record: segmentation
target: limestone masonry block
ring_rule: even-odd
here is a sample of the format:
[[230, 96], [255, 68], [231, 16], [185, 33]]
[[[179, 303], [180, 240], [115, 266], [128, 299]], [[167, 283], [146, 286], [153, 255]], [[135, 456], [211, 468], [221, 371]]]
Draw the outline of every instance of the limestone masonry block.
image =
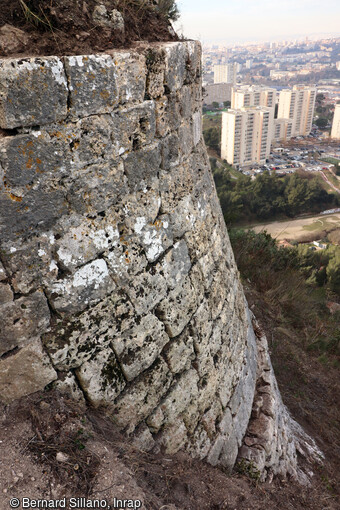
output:
[[23, 126], [38, 126], [65, 119], [67, 115], [67, 102], [68, 94], [67, 81], [62, 61], [56, 57], [38, 57], [36, 58], [12, 59], [0, 60], [0, 127], [4, 129], [11, 129]]
[[108, 53], [112, 56], [116, 70], [117, 83], [119, 91], [119, 100], [121, 104], [130, 103], [139, 103], [144, 100], [146, 84], [146, 71], [145, 56], [143, 55], [131, 52], [123, 52], [109, 51]]
[[112, 345], [122, 368], [122, 371], [129, 382], [146, 369], [153, 363], [169, 340], [169, 338], [165, 331], [164, 325], [152, 314], [148, 314], [143, 317], [140, 322], [130, 329], [126, 331], [121, 335], [115, 336], [112, 340]]
[[30, 344], [27, 345], [7, 358], [0, 360], [0, 400], [4, 403], [8, 403], [25, 395], [41, 390], [48, 384], [57, 379], [57, 374], [53, 368], [47, 355], [43, 352], [40, 340], [36, 340]]
[[110, 55], [89, 55], [87, 56], [74, 56], [64, 57], [66, 73], [67, 74], [70, 94], [69, 100], [70, 104], [70, 114], [73, 118], [80, 117], [85, 117], [93, 114], [106, 113], [111, 111], [118, 104], [119, 98], [119, 94], [117, 82], [117, 72], [115, 67], [114, 60]]
[[15, 300], [9, 285], [4, 285], [0, 284], [0, 313], [2, 317], [6, 317], [6, 321], [2, 326], [0, 332], [0, 356], [16, 347], [21, 347], [31, 342], [33, 338], [38, 337], [47, 330], [50, 322], [50, 314], [46, 298], [42, 291], [38, 291], [26, 297], [21, 297]]

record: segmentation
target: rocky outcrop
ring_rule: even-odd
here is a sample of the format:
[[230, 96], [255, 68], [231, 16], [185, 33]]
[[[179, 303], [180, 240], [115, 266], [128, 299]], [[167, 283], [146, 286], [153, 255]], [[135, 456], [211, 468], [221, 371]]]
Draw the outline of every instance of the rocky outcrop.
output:
[[[287, 447], [289, 430], [273, 374], [269, 383], [260, 370], [267, 372], [267, 346], [258, 347], [210, 171], [201, 131], [201, 52], [197, 42], [162, 43], [129, 51], [99, 55], [2, 60], [0, 64], [0, 126], [4, 135], [0, 140], [0, 170], [2, 174], [0, 205], [1, 220], [0, 313], [5, 320], [0, 339], [3, 357], [0, 361], [0, 398], [4, 403], [42, 388], [48, 383], [71, 390], [76, 399], [84, 399], [94, 406], [102, 406], [122, 430], [134, 435], [136, 443], [144, 449], [162, 446], [169, 454], [185, 448], [195, 456], [232, 469], [238, 456], [254, 459], [249, 450], [258, 436], [264, 449], [255, 460], [263, 472], [296, 472], [295, 442]], [[260, 424], [270, 436], [268, 440], [258, 434], [259, 423], [249, 422], [252, 411], [260, 414]], [[285, 434], [270, 432], [283, 421]], [[261, 388], [270, 385], [271, 396]], [[275, 425], [266, 418], [272, 416]]]

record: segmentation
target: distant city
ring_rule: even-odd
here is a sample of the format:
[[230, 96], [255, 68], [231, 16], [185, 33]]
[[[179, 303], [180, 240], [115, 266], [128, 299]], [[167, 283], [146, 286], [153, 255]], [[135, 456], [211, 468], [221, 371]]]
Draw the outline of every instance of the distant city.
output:
[[222, 109], [221, 157], [237, 169], [243, 169], [256, 165], [265, 165], [275, 144], [313, 135], [317, 139], [340, 140], [340, 103], [340, 74], [340, 37], [331, 39], [295, 41], [271, 42], [230, 47], [214, 45], [203, 47], [204, 105]]

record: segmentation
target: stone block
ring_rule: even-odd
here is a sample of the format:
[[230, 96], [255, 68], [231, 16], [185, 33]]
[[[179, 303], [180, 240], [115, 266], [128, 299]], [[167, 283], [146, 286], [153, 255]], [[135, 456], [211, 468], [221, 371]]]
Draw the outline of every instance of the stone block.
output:
[[179, 379], [163, 401], [161, 405], [161, 409], [164, 414], [166, 423], [171, 424], [176, 420], [178, 416], [186, 410], [190, 403], [195, 403], [198, 395], [198, 389], [197, 384], [199, 379], [196, 371], [192, 369], [182, 374]]
[[0, 261], [0, 281], [2, 281], [6, 279], [7, 279], [7, 274], [5, 269], [2, 263]]
[[131, 282], [126, 285], [125, 289], [138, 315], [145, 315], [151, 310], [166, 296], [167, 288], [167, 283], [165, 278], [157, 272], [154, 274], [147, 272], [135, 276]]
[[73, 56], [64, 57], [66, 74], [67, 74], [70, 94], [69, 99], [70, 108], [69, 113], [72, 118], [86, 117], [90, 115], [110, 112], [118, 104], [119, 98], [119, 94], [117, 82], [117, 72], [114, 60], [110, 55], [101, 55]]
[[29, 234], [48, 229], [53, 225], [59, 217], [66, 213], [67, 209], [65, 199], [65, 193], [59, 182], [70, 170], [70, 149], [68, 144], [63, 140], [52, 139], [47, 132], [38, 131], [33, 134], [21, 135], [14, 137], [6, 137], [0, 141], [0, 163], [4, 173], [0, 188], [2, 192], [0, 196], [0, 234], [6, 239], [16, 239], [20, 236], [25, 237]]
[[93, 220], [84, 221], [76, 226], [72, 226], [66, 233], [55, 242], [55, 252], [58, 263], [63, 269], [72, 272], [77, 268], [96, 258], [100, 254], [107, 250], [111, 249], [117, 245], [120, 237], [118, 229], [110, 219], [104, 218], [98, 218], [97, 221]]
[[196, 295], [188, 277], [181, 284], [170, 292], [167, 298], [160, 302], [156, 309], [156, 314], [165, 325], [168, 335], [172, 338], [178, 336], [189, 322], [197, 307]]
[[165, 51], [161, 48], [149, 48], [146, 53], [147, 78], [146, 85], [146, 93], [148, 97], [153, 98], [158, 98], [164, 94], [164, 83], [165, 61]]
[[123, 156], [125, 172], [128, 178], [128, 182], [130, 187], [130, 191], [133, 192], [146, 189], [152, 179], [156, 177], [160, 169], [161, 161], [161, 150], [159, 145], [156, 142], [154, 145], [146, 147], [141, 150], [135, 151]]
[[171, 133], [162, 140], [162, 169], [168, 170], [174, 167], [180, 163], [180, 150], [179, 152], [180, 144], [179, 136], [175, 133]]
[[54, 365], [57, 369], [64, 372], [79, 367], [91, 359], [97, 353], [103, 350], [107, 350], [112, 338], [130, 328], [134, 325], [134, 311], [127, 297], [118, 292], [115, 292], [96, 305], [75, 317], [69, 316], [57, 321], [52, 330], [43, 336], [43, 342], [47, 349]]
[[102, 259], [97, 259], [81, 267], [69, 278], [57, 281], [52, 283], [48, 290], [49, 298], [54, 309], [60, 313], [73, 313], [82, 311], [90, 305], [95, 305], [99, 301], [111, 293], [115, 290], [115, 285], [109, 274], [109, 271], [106, 262]]
[[119, 162], [116, 166], [108, 163], [92, 165], [85, 169], [72, 180], [72, 184], [67, 194], [67, 200], [72, 209], [78, 214], [91, 216], [95, 216], [108, 210], [119, 202], [122, 196], [128, 192], [127, 181], [124, 175], [124, 170], [123, 163]]
[[164, 79], [166, 88], [171, 92], [181, 89], [181, 88], [185, 83], [187, 75], [187, 69], [188, 53], [187, 48], [182, 44], [177, 42], [165, 43], [163, 47], [165, 54], [165, 64]]
[[108, 251], [104, 256], [109, 268], [110, 272], [116, 282], [126, 288], [126, 285], [130, 285], [132, 278], [143, 270], [147, 265], [147, 260], [144, 254], [143, 247], [138, 243], [135, 235], [124, 234], [119, 237], [119, 242]]
[[82, 364], [82, 366], [75, 371], [77, 378], [82, 389], [85, 393], [88, 400], [96, 407], [100, 405], [107, 405], [107, 403], [113, 403], [114, 399], [120, 394], [126, 385], [126, 382], [120, 368], [113, 351], [109, 346], [105, 349], [102, 349], [98, 352], [90, 359]]
[[117, 110], [112, 115], [112, 131], [111, 135], [112, 141], [115, 151], [118, 155], [138, 150], [154, 142], [156, 129], [155, 105], [154, 101], [145, 101], [138, 105]]
[[154, 439], [148, 427], [144, 425], [143, 424], [135, 435], [134, 433], [133, 441], [133, 445], [143, 452], [147, 452], [151, 450], [155, 445], [156, 444]]
[[130, 386], [126, 388], [125, 392], [117, 399], [112, 416], [113, 421], [121, 428], [126, 428], [127, 432], [131, 433], [139, 423], [146, 419], [159, 403], [171, 384], [172, 378], [166, 363], [162, 360], [158, 359], [152, 368], [141, 375], [140, 379]]
[[189, 255], [187, 246], [184, 240], [181, 240], [174, 244], [172, 249], [168, 251], [164, 257], [159, 265], [159, 269], [163, 275], [169, 288], [172, 289], [179, 285], [182, 281], [188, 274], [191, 268], [191, 263]]
[[144, 248], [146, 256], [149, 262], [155, 262], [165, 250], [171, 246], [173, 242], [173, 237], [168, 215], [162, 215], [157, 218], [153, 224], [147, 224], [140, 228], [140, 242]]
[[24, 126], [40, 126], [65, 119], [67, 115], [67, 106], [68, 90], [66, 77], [62, 61], [56, 57], [35, 57], [37, 58], [11, 59], [0, 60], [0, 127], [4, 129], [12, 129]]
[[40, 340], [35, 341], [6, 358], [0, 360], [0, 400], [4, 403], [8, 403], [23, 396], [30, 394], [43, 389], [46, 385], [57, 379], [57, 374], [53, 368], [47, 355], [43, 352]]
[[192, 119], [193, 139], [193, 143], [195, 147], [200, 141], [202, 136], [202, 118], [201, 111], [197, 111], [193, 114]]
[[163, 324], [152, 314], [148, 314], [135, 324], [131, 328], [112, 338], [111, 342], [114, 350], [119, 361], [123, 372], [127, 380], [130, 381], [137, 377], [140, 373], [149, 368], [159, 355], [163, 348], [168, 343], [169, 338], [165, 331]]
[[54, 235], [44, 233], [39, 236], [35, 236], [28, 240], [24, 238], [17, 238], [11, 242], [2, 242], [2, 255], [8, 274], [11, 278], [11, 284], [15, 293], [20, 294], [27, 294], [38, 288], [43, 286], [45, 281], [51, 282], [57, 278], [58, 268], [52, 254], [53, 246], [55, 240]]
[[101, 163], [108, 161], [112, 164], [113, 160], [117, 164], [119, 155], [118, 151], [112, 141], [112, 131], [114, 127], [111, 116], [106, 113], [101, 115], [92, 115], [78, 121], [75, 126], [71, 124], [65, 130], [72, 150], [73, 164], [73, 169], [87, 167], [92, 164]]
[[146, 69], [145, 56], [137, 53], [110, 51], [108, 53], [112, 56], [115, 64], [116, 79], [119, 92], [119, 101], [121, 104], [130, 103], [139, 103], [144, 100], [146, 84]]
[[236, 437], [232, 434], [226, 439], [224, 439], [222, 448], [219, 459], [219, 464], [226, 468], [231, 472], [235, 464], [237, 458], [239, 446]]
[[188, 330], [186, 330], [177, 338], [173, 339], [165, 349], [164, 354], [166, 360], [170, 368], [173, 373], [179, 373], [186, 369], [191, 360], [193, 360], [195, 356], [193, 345], [193, 339]]
[[161, 427], [164, 421], [164, 414], [160, 407], [158, 407], [147, 419], [146, 421], [152, 433], [157, 433]]
[[6, 297], [2, 292], [3, 298], [7, 297], [6, 301], [0, 305], [0, 313], [5, 320], [2, 325], [0, 333], [0, 356], [16, 347], [22, 347], [32, 341], [32, 339], [38, 337], [48, 329], [50, 322], [50, 314], [46, 298], [42, 291], [38, 291], [28, 296], [21, 297], [13, 301], [13, 294], [9, 286], [0, 285], [0, 298], [1, 296], [1, 288], [4, 287], [6, 291]]
[[165, 453], [170, 455], [174, 454], [184, 447], [188, 440], [188, 433], [184, 423], [182, 420], [177, 420], [176, 423], [166, 427], [162, 432], [159, 439], [159, 443], [164, 447]]

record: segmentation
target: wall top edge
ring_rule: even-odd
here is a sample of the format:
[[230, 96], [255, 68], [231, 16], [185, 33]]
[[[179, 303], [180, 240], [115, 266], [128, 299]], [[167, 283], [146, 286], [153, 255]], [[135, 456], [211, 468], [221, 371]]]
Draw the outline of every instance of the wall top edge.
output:
[[73, 57], [100, 57], [122, 55], [138, 55], [142, 54], [149, 49], [172, 49], [183, 46], [201, 48], [201, 42], [197, 40], [189, 40], [182, 41], [161, 41], [153, 42], [141, 41], [129, 47], [123, 48], [113, 48], [102, 52], [98, 51], [93, 53], [89, 53], [66, 55], [51, 55], [43, 56], [26, 55], [14, 57], [0, 56], [0, 66], [8, 62], [17, 62], [15, 63], [31, 61], [44, 61], [52, 59], [57, 59], [61, 60], [65, 59], [69, 59]]

